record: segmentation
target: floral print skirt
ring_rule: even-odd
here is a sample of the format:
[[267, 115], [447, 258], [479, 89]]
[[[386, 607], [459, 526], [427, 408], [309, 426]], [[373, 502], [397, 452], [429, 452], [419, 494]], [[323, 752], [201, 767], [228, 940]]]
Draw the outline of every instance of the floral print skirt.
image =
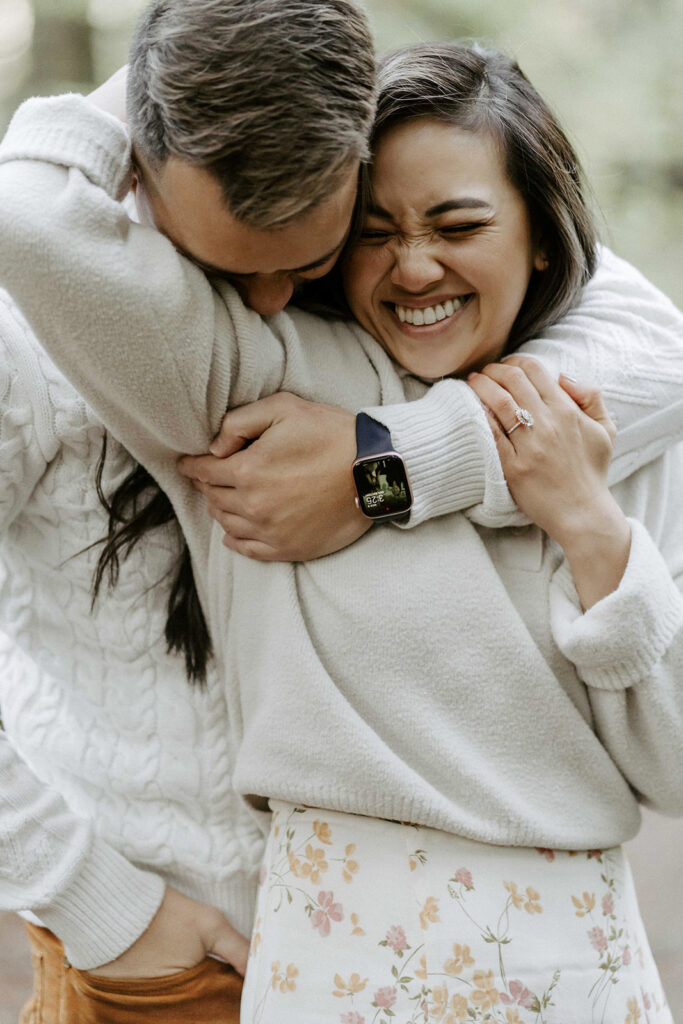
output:
[[574, 852], [491, 846], [427, 828], [273, 802], [273, 821], [261, 874], [258, 908], [242, 1002], [242, 1024], [474, 1024], [480, 1022], [515, 1024], [673, 1024], [640, 918], [629, 865], [621, 848]]

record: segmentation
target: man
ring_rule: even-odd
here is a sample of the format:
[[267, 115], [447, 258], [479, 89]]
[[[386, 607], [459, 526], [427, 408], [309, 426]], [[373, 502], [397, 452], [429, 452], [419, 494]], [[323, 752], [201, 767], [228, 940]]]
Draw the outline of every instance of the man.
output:
[[[12, 501], [12, 589], [6, 600], [20, 610], [16, 637], [39, 665], [22, 661], [2, 696], [12, 746], [2, 743], [4, 848], [15, 860], [0, 859], [0, 891], [5, 907], [28, 908], [64, 942], [71, 963], [92, 973], [62, 968], [57, 980], [79, 1007], [117, 1001], [111, 1019], [134, 1020], [164, 998], [164, 1020], [236, 1019], [214, 1015], [215, 999], [227, 999], [226, 973], [201, 961], [210, 952], [243, 967], [245, 950], [223, 914], [246, 935], [259, 850], [257, 827], [229, 790], [232, 751], [220, 681], [210, 675], [205, 690], [191, 690], [161, 651], [164, 588], [151, 589], [178, 553], [173, 531], [149, 538], [122, 564], [120, 584], [96, 610], [91, 626], [86, 599], [92, 566], [72, 557], [102, 533], [103, 520], [89, 489], [84, 501], [79, 459], [100, 451], [101, 429], [39, 350], [23, 322], [9, 306], [7, 327], [17, 399], [7, 402], [7, 481], [17, 476], [12, 453], [18, 448], [33, 469]], [[273, 220], [261, 220], [271, 190], [252, 176], [248, 187], [223, 195], [250, 162], [251, 147], [231, 151], [224, 184], [217, 185], [217, 163], [194, 145], [221, 138], [222, 116], [204, 98], [213, 83], [250, 142], [265, 132], [255, 171], [262, 175], [268, 154], [277, 185], [285, 157], [274, 141], [275, 126], [288, 124], [283, 98], [297, 97], [297, 117], [282, 145], [313, 144], [298, 95], [285, 73], [304, 51], [315, 64], [314, 29], [326, 25], [331, 38], [317, 37], [323, 70], [335, 70], [333, 112], [340, 88], [333, 36], [361, 24], [348, 3], [196, 2], [154, 4], [143, 24], [153, 35], [138, 45], [154, 73], [136, 102], [136, 57], [131, 68], [131, 123], [141, 205], [176, 246], [215, 275], [226, 274], [253, 307], [272, 314], [288, 299], [296, 282], [330, 265], [345, 235], [354, 189], [348, 184], [362, 154], [357, 135], [334, 160], [329, 154], [330, 109], [319, 126], [334, 173], [311, 206], [307, 199], [322, 168], [312, 171], [304, 191], [290, 175], [288, 200], [273, 186]], [[157, 331], [157, 312], [146, 297], [161, 290], [156, 261], [169, 250], [164, 238], [132, 227], [116, 204], [108, 204], [104, 223], [85, 195], [78, 221], [107, 229], [107, 247], [97, 252], [98, 297], [89, 308], [72, 301], [76, 330], [114, 332], [133, 310], [137, 330]], [[449, 435], [447, 384], [405, 415], [418, 440], [412, 444], [413, 484], [420, 479], [420, 414], [431, 437], [443, 437], [475, 461], [483, 455], [468, 447], [463, 416]], [[444, 511], [487, 500], [484, 485], [495, 474], [478, 465], [473, 474], [443, 470], [436, 484], [423, 474], [440, 496], [431, 508]], [[112, 176], [110, 142], [120, 147], [121, 131], [102, 115], [81, 110], [93, 143], [73, 183]], [[77, 288], [68, 259], [71, 217], [51, 239], [47, 260], [61, 291]], [[131, 244], [139, 262], [120, 293], [121, 279], [109, 275], [108, 247]], [[193, 318], [207, 311], [190, 303], [174, 321], [171, 350], [191, 353]], [[4, 247], [25, 251], [11, 182], [6, 203]], [[171, 75], [196, 31], [196, 73], [211, 72], [199, 93], [186, 66], [179, 81]], [[116, 448], [105, 483], [107, 494], [132, 467], [125, 453]], [[64, 635], [68, 637], [66, 607], [78, 624], [78, 647], [65, 671]], [[28, 310], [32, 299], [5, 259], [2, 276]], [[152, 100], [151, 140], [136, 126], [141, 97]], [[28, 163], [23, 188], [39, 210], [34, 172], [45, 170]], [[77, 539], [66, 530], [75, 506], [88, 529]], [[208, 41], [233, 57], [214, 68], [206, 53]], [[297, 401], [287, 407], [314, 417], [340, 417], [337, 411], [312, 412]], [[297, 89], [321, 83], [312, 69], [298, 76]], [[48, 136], [51, 112], [43, 122], [44, 157], [54, 161]], [[366, 79], [360, 122], [366, 128], [371, 84]], [[196, 121], [183, 103], [193, 93], [201, 97]], [[10, 140], [5, 160], [18, 159], [24, 143]], [[171, 303], [184, 282], [164, 279]], [[168, 120], [189, 133], [178, 141], [165, 127]], [[167, 55], [168, 88], [155, 77]], [[343, 518], [365, 527], [352, 503]], [[61, 513], [46, 534], [45, 508]], [[183, 408], [168, 409], [169, 420], [182, 426]], [[199, 190], [212, 214], [208, 218], [194, 200]], [[295, 35], [291, 18], [304, 18], [303, 35]], [[31, 145], [22, 152], [31, 162], [43, 158]], [[213, 297], [196, 274], [197, 295]], [[256, 208], [247, 203], [251, 189], [260, 189]], [[200, 116], [210, 109], [215, 137]], [[30, 381], [38, 382], [38, 399], [28, 398]], [[264, 66], [275, 71], [262, 91]], [[130, 978], [157, 978], [130, 987]], [[425, 498], [417, 521], [431, 509]], [[169, 30], [163, 12], [177, 19]], [[128, 174], [117, 180], [122, 196]], [[24, 523], [14, 529], [18, 508]], [[510, 508], [499, 495], [497, 509]], [[226, 83], [235, 64], [231, 92]], [[48, 942], [42, 930], [33, 941]], [[350, 75], [358, 88], [357, 65]]]
[[[107, 534], [107, 516], [95, 493], [95, 472], [102, 444], [102, 426], [48, 360], [6, 293], [1, 293], [0, 328], [4, 381], [0, 463], [3, 480], [3, 620], [13, 639], [3, 647], [2, 709], [6, 734], [0, 734], [0, 884], [3, 906], [26, 911], [63, 941], [72, 967], [65, 966], [60, 944], [44, 929], [33, 928], [40, 963], [33, 1011], [44, 1021], [123, 1018], [133, 1021], [164, 997], [164, 1021], [238, 1020], [239, 976], [204, 956], [209, 952], [244, 971], [261, 834], [230, 788], [230, 733], [218, 681], [211, 673], [204, 689], [190, 690], [181, 660], [166, 653], [163, 637], [170, 573], [179, 552], [175, 527], [163, 528], [123, 565], [118, 587], [89, 609], [95, 552], [83, 550]], [[152, 3], [140, 22], [131, 57], [132, 125], [139, 201], [180, 248], [214, 272], [234, 274], [246, 300], [271, 313], [286, 303], [296, 283], [328, 270], [345, 239], [353, 206], [359, 161], [365, 159], [374, 98], [374, 53], [365, 18], [349, 0], [263, 0], [232, 2], [174, 0]], [[108, 494], [135, 467], [128, 455], [111, 441], [101, 484]]]

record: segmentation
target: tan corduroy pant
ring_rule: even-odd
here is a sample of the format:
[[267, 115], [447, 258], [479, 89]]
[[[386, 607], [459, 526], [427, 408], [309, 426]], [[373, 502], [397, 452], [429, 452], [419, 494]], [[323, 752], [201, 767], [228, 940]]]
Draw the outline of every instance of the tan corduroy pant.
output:
[[233, 969], [212, 959], [207, 959], [195, 968], [166, 977], [138, 980], [113, 980], [75, 969], [66, 961], [63, 945], [50, 931], [27, 924], [34, 969], [34, 995], [22, 1012], [19, 1024], [144, 1024], [151, 1022], [170, 1024], [237, 1024], [239, 1020], [242, 979]]

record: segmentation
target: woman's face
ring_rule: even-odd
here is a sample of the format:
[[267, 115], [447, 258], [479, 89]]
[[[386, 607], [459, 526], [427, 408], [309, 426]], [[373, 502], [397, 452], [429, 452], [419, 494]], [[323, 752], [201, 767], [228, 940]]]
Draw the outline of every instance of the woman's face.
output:
[[508, 180], [499, 148], [488, 134], [464, 131], [430, 118], [420, 118], [392, 128], [378, 143], [372, 174], [373, 199], [359, 243], [349, 252], [344, 269], [345, 294], [355, 317], [400, 364], [416, 375], [429, 379], [473, 370], [500, 356], [524, 298], [533, 268], [543, 269], [542, 253], [535, 250], [526, 202]]

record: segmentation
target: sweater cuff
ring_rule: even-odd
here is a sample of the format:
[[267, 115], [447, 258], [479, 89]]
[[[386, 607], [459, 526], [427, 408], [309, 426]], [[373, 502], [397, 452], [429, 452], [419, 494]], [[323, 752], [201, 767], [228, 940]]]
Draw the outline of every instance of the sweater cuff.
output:
[[659, 551], [644, 526], [636, 520], [628, 519], [632, 533], [628, 564], [618, 588], [584, 613], [565, 558], [553, 578], [550, 593], [551, 628], [560, 650], [575, 666], [580, 677], [588, 685], [602, 690], [619, 691], [646, 680], [668, 649], [674, 637], [683, 625], [683, 600]]
[[92, 183], [103, 189], [115, 200], [122, 200], [131, 187], [132, 174], [130, 141], [124, 124], [112, 115], [96, 107], [79, 94], [66, 94], [61, 96], [29, 99], [18, 108], [0, 145], [0, 163], [18, 160], [36, 160], [79, 169]]
[[371, 408], [364, 411], [389, 429], [394, 447], [404, 458], [413, 495], [413, 505], [409, 522], [395, 524], [410, 528], [434, 517], [449, 513], [468, 510], [468, 516], [480, 524], [493, 527], [524, 524], [529, 522], [518, 510], [508, 491], [493, 436], [481, 403], [472, 389], [464, 381], [448, 380], [432, 386], [425, 396], [413, 402]]
[[70, 885], [45, 907], [32, 907], [42, 924], [57, 935], [64, 944], [66, 954], [71, 964], [78, 969], [89, 970], [114, 960], [129, 948], [146, 930], [160, 906], [165, 890], [164, 880], [158, 875], [137, 868], [102, 840], [95, 838], [90, 856]]

